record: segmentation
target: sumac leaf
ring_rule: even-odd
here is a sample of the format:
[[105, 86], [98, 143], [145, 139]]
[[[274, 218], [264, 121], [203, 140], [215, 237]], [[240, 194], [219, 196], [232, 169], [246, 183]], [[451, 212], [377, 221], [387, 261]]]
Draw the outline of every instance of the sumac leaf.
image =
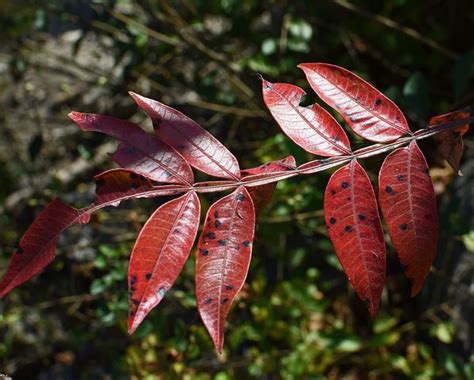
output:
[[[289, 156], [278, 161], [272, 161], [254, 168], [245, 169], [241, 171], [242, 181], [244, 182], [248, 179], [253, 179], [256, 175], [282, 171], [282, 172], [296, 169], [296, 162], [293, 156]], [[249, 187], [247, 189], [252, 198], [257, 217], [263, 209], [267, 206], [270, 201], [276, 186], [276, 182], [267, 184]]]
[[240, 178], [240, 171], [238, 162], [231, 152], [219, 141], [197, 123], [191, 119], [175, 109], [152, 99], [130, 92], [130, 94], [136, 102], [152, 119], [156, 134], [164, 141], [173, 147], [194, 167], [199, 170], [212, 176], [224, 178], [236, 179]]
[[199, 225], [200, 205], [198, 197], [195, 192], [190, 192], [180, 197], [168, 202], [159, 207], [150, 217], [140, 232], [132, 252], [128, 272], [130, 314], [128, 324], [128, 330], [131, 335], [151, 310], [156, 307], [173, 284], [184, 266], [194, 242]]
[[384, 237], [375, 196], [371, 183], [365, 171], [355, 159], [345, 166], [337, 170], [331, 177], [326, 188], [324, 198], [324, 214], [329, 236], [334, 246], [336, 254], [346, 275], [360, 298], [365, 302], [371, 315], [375, 316], [377, 312], [385, 278], [386, 251]]
[[436, 199], [426, 160], [414, 140], [408, 147], [399, 148], [386, 157], [379, 174], [379, 200], [381, 208], [392, 242], [404, 269], [405, 273], [412, 285], [411, 295], [415, 296], [421, 288], [425, 278], [428, 273], [436, 253], [438, 234], [438, 223]]
[[242, 287], [246, 278], [250, 262], [255, 225], [255, 213], [252, 200], [246, 188], [241, 185], [237, 190], [214, 203], [208, 210], [203, 230], [199, 240], [196, 263], [196, 297], [198, 309], [202, 319], [214, 343], [216, 350], [221, 353], [224, 340], [224, 327], [225, 321], [235, 297]]
[[192, 169], [180, 154], [171, 147], [146, 132], [137, 125], [131, 122], [102, 115], [88, 114], [76, 112], [70, 112], [69, 117], [79, 126], [80, 130], [101, 132], [115, 138], [120, 141], [119, 149], [112, 155], [112, 159], [118, 164], [123, 167], [134, 171], [159, 182], [189, 184], [193, 182], [193, 176]]
[[379, 142], [387, 142], [392, 141], [407, 133], [411, 133], [404, 115], [394, 103], [374, 87], [353, 73], [339, 66], [322, 63], [305, 63], [297, 66], [304, 71], [309, 83], [318, 96], [342, 115], [348, 125], [360, 136], [368, 140]]
[[89, 218], [85, 217], [81, 218], [80, 211], [65, 204], [60, 200], [56, 198], [42, 211], [28, 229], [22, 238], [11, 259], [6, 272], [0, 284], [0, 297], [2, 297], [16, 287], [27, 281], [40, 272], [54, 259], [55, 251], [59, 235], [62, 232], [72, 224], [79, 222], [87, 222]]
[[112, 169], [95, 176], [96, 192], [96, 203], [103, 203], [111, 201], [115, 202], [114, 205], [118, 206], [121, 198], [141, 197], [148, 192], [153, 189], [153, 183], [147, 178], [129, 170], [123, 169]]
[[282, 83], [270, 83], [262, 78], [262, 84], [263, 96], [265, 103], [273, 116], [280, 126], [285, 134], [297, 144], [307, 151], [314, 154], [324, 156], [332, 156], [346, 154], [350, 154], [350, 144], [346, 134], [337, 121], [325, 110], [317, 104], [306, 107], [299, 106], [302, 96], [306, 94], [302, 89], [294, 85]]
[[[439, 149], [443, 157], [457, 174], [459, 171], [459, 166], [463, 153], [464, 148], [463, 137], [469, 128], [469, 124], [466, 124], [454, 129], [449, 130], [435, 135], [434, 138], [439, 144]], [[468, 118], [470, 115], [470, 109], [456, 111], [431, 118], [429, 123], [429, 127], [432, 127], [436, 125], [462, 119]]]

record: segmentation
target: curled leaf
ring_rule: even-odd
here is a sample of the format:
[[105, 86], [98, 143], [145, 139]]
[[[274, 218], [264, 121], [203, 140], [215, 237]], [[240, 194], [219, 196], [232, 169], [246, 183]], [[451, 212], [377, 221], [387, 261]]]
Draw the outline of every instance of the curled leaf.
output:
[[[469, 128], [469, 124], [466, 124], [454, 129], [449, 130], [435, 135], [434, 138], [439, 144], [439, 149], [443, 157], [453, 169], [457, 173], [459, 173], [459, 166], [463, 153], [464, 148], [463, 137]], [[464, 119], [469, 117], [472, 109], [468, 108], [464, 110], [459, 110], [430, 118], [429, 127], [432, 127], [439, 124], [451, 122], [452, 121]]]

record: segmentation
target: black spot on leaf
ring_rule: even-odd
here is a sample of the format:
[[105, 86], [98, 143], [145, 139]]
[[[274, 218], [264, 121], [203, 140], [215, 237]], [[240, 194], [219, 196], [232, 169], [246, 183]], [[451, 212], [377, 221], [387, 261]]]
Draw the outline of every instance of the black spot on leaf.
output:
[[344, 229], [346, 233], [347, 232], [348, 233], [352, 231], [352, 229], [353, 231], [352, 226], [348, 225], [346, 225]]
[[249, 247], [250, 245], [250, 241], [246, 240], [242, 243], [245, 247]]
[[392, 187], [391, 186], [387, 186], [386, 185], [385, 190], [387, 193], [392, 193], [393, 191]]
[[382, 104], [382, 100], [379, 98], [378, 97], [374, 103], [376, 107], [377, 106], [378, 106]]
[[398, 175], [397, 176], [398, 181], [402, 182], [406, 180], [406, 175], [400, 175], [402, 174]]
[[213, 232], [208, 232], [206, 236], [210, 239], [215, 239], [216, 237], [215, 233]]
[[238, 201], [242, 201], [246, 198], [245, 197], [242, 193], [238, 193], [236, 196], [236, 198]]
[[214, 217], [217, 218], [219, 218], [219, 212], [217, 211], [214, 212]]
[[332, 224], [335, 224], [336, 223], [336, 219], [333, 217], [331, 217], [329, 221], [331, 225]]
[[148, 272], [150, 273], [146, 273], [145, 277], [148, 281], [152, 276], [152, 273]]
[[366, 217], [365, 216], [363, 213], [362, 213], [358, 214], [359, 221], [360, 220], [362, 221], [365, 220]]
[[232, 285], [227, 285], [225, 286], [226, 290], [231, 290], [235, 287]]
[[214, 223], [215, 227], [218, 228], [223, 224], [217, 219], [216, 219]]
[[209, 304], [213, 301], [212, 300], [211, 298], [207, 298], [204, 302], [205, 304]]
[[137, 276], [136, 275], [132, 275], [130, 279], [130, 285], [134, 286], [132, 285], [136, 284], [137, 280]]
[[226, 244], [226, 240], [220, 239], [222, 240], [218, 240], [218, 245], [221, 246], [225, 246]]
[[209, 252], [208, 249], [200, 249], [200, 252], [202, 256], [207, 256]]
[[333, 197], [336, 193], [337, 192], [333, 189], [332, 190], [331, 188], [330, 193]]
[[400, 229], [403, 230], [407, 230], [408, 226], [406, 223], [404, 223], [400, 225]]
[[226, 304], [229, 300], [229, 298], [225, 298], [221, 300], [221, 304]]

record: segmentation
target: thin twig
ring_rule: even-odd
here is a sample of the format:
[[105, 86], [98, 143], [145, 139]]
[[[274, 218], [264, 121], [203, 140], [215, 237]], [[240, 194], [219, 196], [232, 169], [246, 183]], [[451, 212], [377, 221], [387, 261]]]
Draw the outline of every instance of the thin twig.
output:
[[331, 0], [335, 3], [345, 9], [362, 16], [389, 28], [402, 33], [416, 40], [449, 58], [455, 60], [459, 58], [459, 55], [453, 51], [443, 46], [434, 40], [424, 36], [414, 29], [402, 25], [384, 16], [371, 13], [368, 11], [360, 8], [356, 5], [344, 0]]

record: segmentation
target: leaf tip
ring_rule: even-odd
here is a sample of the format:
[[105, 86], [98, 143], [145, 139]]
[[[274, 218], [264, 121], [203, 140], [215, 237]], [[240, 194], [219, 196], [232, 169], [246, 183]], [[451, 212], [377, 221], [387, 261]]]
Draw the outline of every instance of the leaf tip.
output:
[[422, 287], [422, 282], [418, 283], [413, 283], [412, 285], [410, 297], [413, 298], [417, 296], [420, 291]]
[[311, 68], [309, 67], [315, 64], [309, 63], [301, 63], [297, 65], [297, 68], [301, 69], [304, 73], [305, 72]]
[[68, 114], [68, 117], [75, 122], [80, 122], [84, 120], [85, 116], [86, 115], [80, 112], [73, 111]]
[[128, 91], [128, 94], [136, 101], [140, 100], [140, 99], [144, 97], [132, 91]]

